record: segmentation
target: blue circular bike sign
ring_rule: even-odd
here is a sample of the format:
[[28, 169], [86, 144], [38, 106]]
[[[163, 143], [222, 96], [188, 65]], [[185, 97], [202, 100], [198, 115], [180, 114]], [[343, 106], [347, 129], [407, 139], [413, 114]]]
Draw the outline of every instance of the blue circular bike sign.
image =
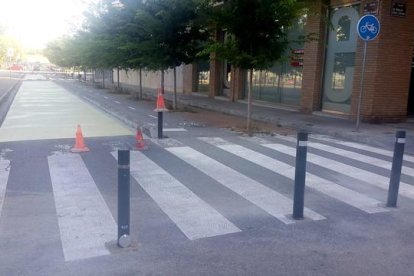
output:
[[380, 31], [380, 23], [376, 16], [370, 15], [364, 15], [366, 16], [361, 17], [357, 25], [357, 31], [360, 38], [365, 41], [370, 41], [375, 39], [378, 35]]

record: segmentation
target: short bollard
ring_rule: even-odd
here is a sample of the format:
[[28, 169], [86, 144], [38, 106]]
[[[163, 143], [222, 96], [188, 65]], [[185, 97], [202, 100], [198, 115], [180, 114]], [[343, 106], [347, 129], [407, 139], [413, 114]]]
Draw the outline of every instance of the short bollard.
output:
[[163, 94], [163, 90], [161, 89], [158, 93], [156, 105], [156, 108], [153, 110], [158, 113], [158, 139], [160, 139], [164, 138], [163, 135], [163, 112], [167, 112], [168, 110], [165, 105]]
[[294, 197], [293, 206], [293, 219], [304, 219], [304, 200], [305, 186], [306, 166], [307, 144], [308, 137], [307, 133], [300, 132], [297, 136], [297, 143], [295, 173]]
[[130, 150], [118, 150], [118, 246], [124, 248], [129, 247], [131, 243], [130, 232]]
[[397, 203], [401, 174], [403, 159], [405, 140], [406, 135], [405, 131], [396, 131], [396, 140], [394, 146], [394, 152], [393, 157], [391, 174], [390, 178], [388, 194], [387, 202], [386, 207], [396, 207]]
[[163, 137], [163, 112], [157, 112], [158, 114], [158, 139], [162, 139]]

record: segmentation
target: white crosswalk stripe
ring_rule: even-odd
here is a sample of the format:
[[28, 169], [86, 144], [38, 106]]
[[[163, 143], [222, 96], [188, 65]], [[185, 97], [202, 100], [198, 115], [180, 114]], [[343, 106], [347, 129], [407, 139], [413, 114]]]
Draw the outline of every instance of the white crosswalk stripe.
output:
[[[234, 225], [218, 212], [198, 197], [190, 190], [147, 157], [139, 151], [132, 151], [130, 164], [131, 170], [131, 175], [153, 199], [187, 237], [191, 240], [238, 232], [242, 231]], [[111, 154], [117, 159], [115, 151]]]
[[[308, 147], [310, 147], [327, 152], [335, 154], [368, 164], [389, 170], [391, 170], [392, 162], [369, 156], [365, 155], [355, 152], [338, 148], [324, 144], [315, 142], [308, 142]], [[410, 176], [414, 176], [414, 169], [404, 166], [402, 168], [402, 173]], [[296, 139], [292, 137], [282, 136], [278, 136], [277, 138], [288, 141], [296, 143]]]
[[[312, 153], [307, 153], [307, 161], [316, 165], [341, 173], [357, 180], [382, 189], [388, 189], [389, 182], [389, 178], [378, 174], [349, 165], [339, 162], [333, 159], [320, 156]], [[275, 143], [269, 141], [265, 142], [263, 141], [259, 143], [265, 147], [274, 150], [291, 156], [295, 156], [296, 152], [295, 148], [281, 144]], [[414, 199], [414, 186], [411, 185], [404, 182], [400, 182], [399, 190], [401, 195], [409, 198]]]
[[2, 207], [4, 202], [6, 189], [9, 176], [10, 168], [10, 161], [0, 159], [0, 217], [1, 219]]
[[[306, 185], [309, 187], [359, 209], [369, 213], [384, 212], [388, 210], [379, 206], [380, 202], [376, 200], [358, 193], [310, 173], [306, 173]], [[294, 180], [295, 171], [294, 167], [260, 153], [238, 145], [232, 144], [221, 138], [199, 138], [202, 140], [218, 147], [224, 150], [270, 170], [278, 174]]]
[[117, 226], [115, 221], [82, 159], [79, 155], [71, 154], [56, 154], [48, 157], [48, 161], [54, 196], [64, 256], [66, 261], [70, 261], [111, 254], [105, 246], [105, 243], [116, 240], [117, 230]]
[[[167, 150], [186, 162], [212, 178], [223, 185], [259, 207], [268, 213], [286, 224], [294, 223], [294, 220], [287, 218], [291, 215], [293, 202], [288, 198], [250, 178], [211, 158], [189, 147], [168, 147]], [[323, 216], [307, 208], [306, 208], [304, 212], [305, 217], [315, 220], [320, 220], [325, 218]]]
[[[378, 154], [390, 157], [393, 157], [393, 151], [379, 148], [367, 145], [351, 142], [338, 140], [324, 136], [316, 135], [312, 135], [312, 138], [317, 140], [329, 142], [337, 144], [342, 145], [356, 149], [358, 149]], [[411, 162], [414, 162], [414, 157], [406, 154], [404, 156], [404, 160]], [[276, 137], [280, 138], [279, 136]]]

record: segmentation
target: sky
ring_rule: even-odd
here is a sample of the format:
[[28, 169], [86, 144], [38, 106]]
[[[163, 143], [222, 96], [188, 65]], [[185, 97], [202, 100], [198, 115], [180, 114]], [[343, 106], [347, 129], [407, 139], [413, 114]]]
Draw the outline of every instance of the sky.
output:
[[80, 26], [83, 18], [83, 12], [93, 0], [0, 0], [0, 24], [6, 28], [6, 34], [11, 35], [21, 42], [22, 46], [27, 49], [41, 49], [45, 47], [48, 42], [63, 35], [73, 32], [75, 28]]

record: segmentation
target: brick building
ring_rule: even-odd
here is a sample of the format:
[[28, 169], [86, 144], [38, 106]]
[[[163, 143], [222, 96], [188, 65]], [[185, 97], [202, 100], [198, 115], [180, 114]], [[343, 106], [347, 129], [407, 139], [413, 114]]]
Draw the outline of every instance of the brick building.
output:
[[[345, 117], [353, 121], [356, 117], [361, 87], [361, 78], [364, 43], [358, 36], [356, 27], [360, 17], [366, 14], [374, 14], [381, 23], [380, 33], [376, 39], [367, 43], [367, 51], [361, 107], [361, 117], [363, 121], [376, 123], [404, 121], [409, 114], [414, 114], [414, 79], [412, 70], [413, 60], [414, 28], [414, 1], [400, 0], [365, 0], [361, 1], [345, 0], [317, 0], [313, 5], [307, 16], [291, 32], [296, 36], [298, 32], [318, 34], [319, 39], [302, 45], [291, 44], [292, 51], [286, 54], [290, 57], [277, 63], [271, 70], [254, 73], [253, 80], [254, 87], [253, 100], [267, 102], [277, 105], [289, 106], [305, 113], [320, 111]], [[203, 63], [182, 66], [179, 71], [179, 93], [203, 93], [211, 97], [223, 96], [232, 101], [246, 98], [247, 73], [217, 59], [212, 55], [209, 63]], [[149, 73], [145, 75], [144, 83], [152, 83], [149, 88], [156, 88], [156, 82], [149, 80], [156, 77]], [[216, 32], [216, 39], [223, 39], [223, 32]], [[171, 90], [168, 79], [166, 83], [167, 89]], [[124, 80], [125, 85], [129, 81]]]

